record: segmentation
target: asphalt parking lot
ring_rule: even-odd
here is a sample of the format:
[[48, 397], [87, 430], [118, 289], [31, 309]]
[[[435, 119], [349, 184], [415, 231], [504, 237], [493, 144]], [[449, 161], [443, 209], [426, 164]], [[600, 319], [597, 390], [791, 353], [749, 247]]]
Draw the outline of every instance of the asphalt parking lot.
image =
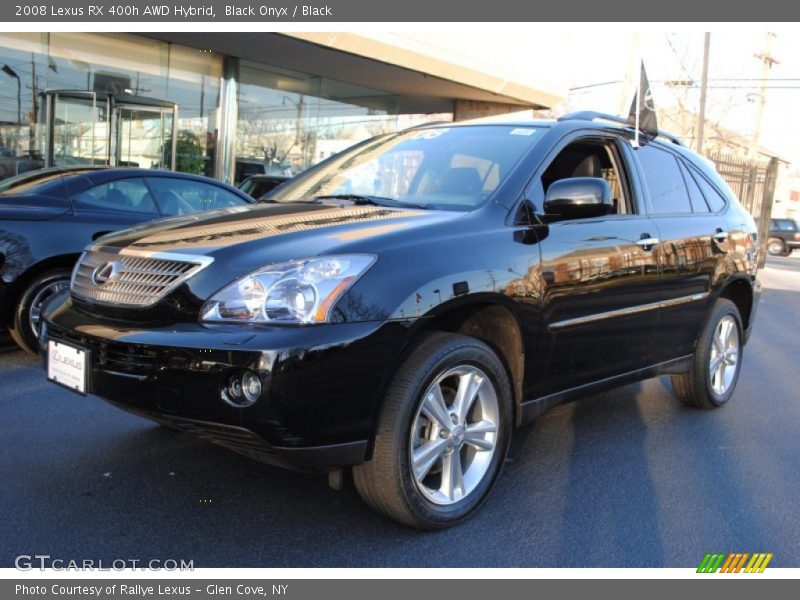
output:
[[800, 567], [800, 397], [797, 360], [800, 355], [800, 256], [771, 260], [761, 279], [766, 287], [734, 400], [723, 409], [710, 413], [683, 408], [673, 399], [668, 378], [636, 384], [556, 408], [515, 434], [511, 454], [499, 483], [477, 516], [457, 528], [432, 534], [409, 530], [370, 513], [353, 490], [332, 491], [324, 478], [279, 470], [121, 412], [92, 397], [84, 398], [48, 383], [36, 361], [15, 350], [0, 353], [0, 482], [0, 567], [10, 567], [17, 555], [38, 553], [66, 559], [193, 559], [196, 567], [375, 567], [436, 566], [459, 567], [696, 566], [706, 552], [774, 552], [771, 566]]

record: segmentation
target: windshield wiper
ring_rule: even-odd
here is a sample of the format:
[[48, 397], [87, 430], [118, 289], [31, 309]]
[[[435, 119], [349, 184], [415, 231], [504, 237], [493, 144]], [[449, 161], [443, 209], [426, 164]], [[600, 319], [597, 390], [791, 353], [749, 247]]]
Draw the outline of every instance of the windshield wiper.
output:
[[314, 200], [337, 199], [350, 201], [357, 205], [393, 206], [397, 206], [400, 204], [395, 200], [377, 196], [357, 194], [334, 194], [330, 195], [314, 196]]
[[369, 205], [398, 208], [427, 209], [430, 208], [423, 204], [417, 204], [402, 202], [391, 198], [378, 196], [357, 194], [335, 194], [331, 195], [314, 196], [314, 200], [337, 199], [352, 201], [355, 205]]

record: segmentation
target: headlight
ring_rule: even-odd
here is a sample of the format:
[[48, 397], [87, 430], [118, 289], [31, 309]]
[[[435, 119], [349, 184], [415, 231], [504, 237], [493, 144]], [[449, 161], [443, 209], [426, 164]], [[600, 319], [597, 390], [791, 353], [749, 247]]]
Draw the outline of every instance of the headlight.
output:
[[304, 259], [268, 266], [239, 279], [218, 292], [204, 304], [201, 310], [201, 320], [210, 322], [295, 323], [319, 323], [327, 321], [329, 311], [333, 304], [376, 259], [370, 255], [345, 255]]

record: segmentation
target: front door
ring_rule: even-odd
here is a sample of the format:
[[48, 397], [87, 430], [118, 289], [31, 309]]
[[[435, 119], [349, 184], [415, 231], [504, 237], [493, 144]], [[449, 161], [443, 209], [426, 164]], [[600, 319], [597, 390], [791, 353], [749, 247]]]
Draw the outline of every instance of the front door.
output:
[[573, 140], [554, 158], [539, 180], [542, 195], [553, 181], [573, 177], [602, 177], [610, 183], [615, 208], [613, 213], [602, 217], [562, 220], [544, 217], [545, 223], [540, 226], [541, 270], [546, 287], [543, 306], [544, 335], [542, 352], [545, 362], [539, 366], [540, 380], [548, 384], [535, 392], [539, 396], [570, 389], [590, 382], [636, 370], [650, 364], [654, 351], [660, 292], [660, 279], [653, 241], [657, 234], [653, 221], [638, 207], [625, 163], [626, 151], [619, 140], [599, 138]]

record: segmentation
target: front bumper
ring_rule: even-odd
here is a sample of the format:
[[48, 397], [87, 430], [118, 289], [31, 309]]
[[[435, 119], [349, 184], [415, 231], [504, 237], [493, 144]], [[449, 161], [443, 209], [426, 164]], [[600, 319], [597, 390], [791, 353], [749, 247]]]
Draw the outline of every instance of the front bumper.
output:
[[[372, 322], [301, 327], [253, 327], [183, 323], [165, 327], [125, 326], [82, 312], [67, 299], [58, 307], [49, 307], [42, 333], [42, 349], [50, 338], [76, 345], [89, 350], [88, 391], [123, 409], [173, 426], [262, 461], [298, 470], [326, 471], [363, 462], [367, 456], [376, 410], [392, 369], [408, 337], [408, 324]], [[223, 400], [222, 391], [232, 376], [249, 368], [262, 380], [262, 396], [250, 407], [233, 406]], [[43, 349], [42, 360], [47, 362], [47, 353]]]

